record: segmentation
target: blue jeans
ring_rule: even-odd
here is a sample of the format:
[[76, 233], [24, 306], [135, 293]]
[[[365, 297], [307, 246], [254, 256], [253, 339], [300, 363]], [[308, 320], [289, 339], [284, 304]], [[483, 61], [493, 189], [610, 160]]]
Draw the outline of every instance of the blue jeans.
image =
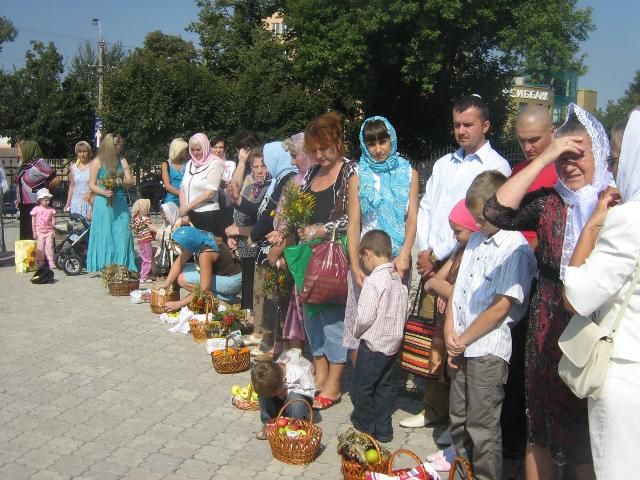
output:
[[318, 313], [310, 317], [304, 314], [304, 325], [311, 352], [314, 357], [320, 357], [325, 356], [330, 363], [339, 364], [346, 363], [347, 357], [347, 348], [343, 346], [345, 305], [336, 305], [330, 309]]
[[[293, 400], [303, 400], [309, 405], [311, 405], [311, 399], [307, 396], [292, 392], [287, 394], [285, 399], [278, 397], [265, 397], [259, 396], [260, 414], [262, 423], [265, 424], [271, 419], [276, 418], [280, 410], [286, 402]], [[283, 416], [299, 419], [309, 419], [310, 410], [306, 405], [301, 402], [296, 402], [289, 405], [283, 413]]]
[[378, 352], [371, 351], [365, 341], [361, 341], [358, 350], [357, 358], [352, 377], [352, 387], [351, 398], [354, 409], [351, 415], [351, 421], [356, 429], [369, 434], [381, 442], [389, 442], [393, 437], [393, 429], [391, 420], [395, 399], [395, 390], [392, 375], [396, 355], [388, 356]]
[[[227, 301], [232, 300], [240, 293], [242, 286], [242, 272], [232, 276], [225, 276], [213, 275], [211, 281], [211, 289], [212, 293], [223, 300]], [[200, 273], [197, 271], [194, 263], [187, 263], [184, 267], [182, 272], [186, 281], [192, 284], [196, 283], [200, 283]]]

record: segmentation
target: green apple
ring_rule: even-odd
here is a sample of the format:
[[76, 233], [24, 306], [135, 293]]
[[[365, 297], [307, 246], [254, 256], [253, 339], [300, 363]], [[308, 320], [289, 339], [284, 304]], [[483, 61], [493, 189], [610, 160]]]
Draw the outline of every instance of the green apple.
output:
[[239, 395], [241, 390], [240, 386], [236, 385], [233, 385], [231, 389], [231, 393], [233, 396], [237, 396]]
[[304, 430], [301, 429], [297, 431], [299, 437], [300, 436], [306, 436], [307, 434], [308, 433]]
[[286, 433], [286, 431], [284, 427], [279, 427], [277, 431], [278, 431], [278, 434], [285, 435]]
[[366, 452], [366, 459], [369, 464], [375, 464], [379, 463], [380, 458], [376, 449], [368, 449]]
[[254, 390], [251, 395], [251, 400], [254, 401], [258, 401], [258, 395]]
[[245, 388], [241, 388], [239, 392], [239, 397], [245, 400], [249, 400], [250, 398], [250, 396], [249, 389]]

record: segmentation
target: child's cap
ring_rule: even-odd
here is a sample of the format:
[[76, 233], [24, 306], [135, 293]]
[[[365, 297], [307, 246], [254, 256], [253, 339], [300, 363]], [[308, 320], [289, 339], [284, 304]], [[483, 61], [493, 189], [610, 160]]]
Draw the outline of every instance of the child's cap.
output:
[[477, 232], [479, 230], [475, 220], [469, 211], [465, 204], [465, 199], [462, 199], [454, 206], [449, 215], [449, 220], [454, 223], [473, 232]]
[[52, 195], [47, 188], [43, 188], [37, 191], [37, 200], [40, 200], [44, 198], [52, 198]]

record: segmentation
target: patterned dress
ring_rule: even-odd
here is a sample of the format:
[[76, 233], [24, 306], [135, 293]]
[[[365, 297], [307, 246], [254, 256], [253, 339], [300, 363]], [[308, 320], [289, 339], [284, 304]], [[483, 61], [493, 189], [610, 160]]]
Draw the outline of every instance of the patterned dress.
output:
[[556, 463], [566, 463], [579, 464], [592, 463], [588, 429], [587, 401], [576, 398], [558, 376], [557, 369], [561, 354], [557, 341], [571, 319], [571, 313], [564, 308], [562, 298], [563, 286], [559, 278], [559, 270], [567, 211], [563, 201], [554, 189], [544, 188], [525, 195], [518, 210], [499, 205], [495, 196], [485, 204], [484, 216], [497, 227], [508, 230], [536, 230], [539, 241], [535, 254], [538, 262], [539, 274], [537, 288], [531, 301], [531, 305], [525, 357], [528, 442], [541, 447], [549, 448]]
[[86, 218], [91, 212], [91, 205], [84, 200], [84, 196], [89, 190], [89, 184], [90, 168], [81, 169], [76, 165], [72, 163], [71, 167], [73, 174], [73, 192], [70, 204], [69, 212], [81, 215]]

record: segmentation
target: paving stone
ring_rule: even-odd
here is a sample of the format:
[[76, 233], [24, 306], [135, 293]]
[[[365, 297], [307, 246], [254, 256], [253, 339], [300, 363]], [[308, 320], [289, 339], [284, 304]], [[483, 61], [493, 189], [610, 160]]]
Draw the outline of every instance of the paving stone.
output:
[[39, 449], [33, 449], [15, 461], [19, 463], [38, 468], [40, 470], [46, 469], [47, 467], [51, 465], [61, 457], [61, 454], [57, 453], [53, 453], [47, 450], [41, 448]]

